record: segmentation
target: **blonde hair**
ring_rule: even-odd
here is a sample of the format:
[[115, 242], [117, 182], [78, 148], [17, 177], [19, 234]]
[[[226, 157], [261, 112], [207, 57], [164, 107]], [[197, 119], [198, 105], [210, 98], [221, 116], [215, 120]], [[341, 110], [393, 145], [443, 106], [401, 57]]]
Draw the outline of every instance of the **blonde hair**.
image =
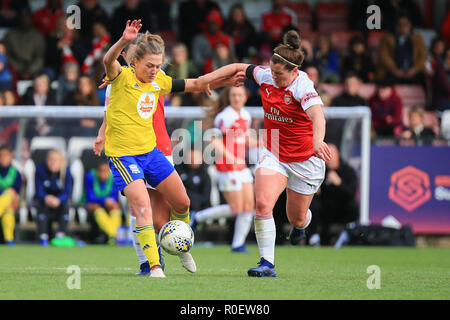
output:
[[151, 33], [147, 31], [139, 37], [136, 42], [136, 48], [133, 56], [133, 60], [135, 59], [140, 60], [147, 54], [156, 54], [154, 55], [162, 54], [163, 58], [163, 64], [165, 61], [165, 48], [164, 41], [160, 36], [155, 34], [151, 34]]
[[63, 154], [60, 150], [55, 149], [51, 149], [47, 154], [46, 159], [48, 159], [49, 158], [51, 154], [56, 154], [60, 156], [61, 161], [60, 176], [61, 184], [64, 186], [65, 183], [66, 173], [67, 164], [65, 158]]

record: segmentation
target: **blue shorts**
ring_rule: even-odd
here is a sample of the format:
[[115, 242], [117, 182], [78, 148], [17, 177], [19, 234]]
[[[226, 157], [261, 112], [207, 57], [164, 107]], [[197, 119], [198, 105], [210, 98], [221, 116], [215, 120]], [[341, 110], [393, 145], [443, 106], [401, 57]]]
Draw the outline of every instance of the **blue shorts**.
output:
[[108, 157], [109, 165], [114, 177], [114, 182], [118, 190], [120, 190], [123, 194], [123, 189], [132, 182], [139, 179], [143, 179], [149, 183], [154, 189], [174, 171], [173, 165], [168, 161], [163, 153], [159, 149], [155, 147], [151, 152], [144, 154], [132, 156], [112, 157]]

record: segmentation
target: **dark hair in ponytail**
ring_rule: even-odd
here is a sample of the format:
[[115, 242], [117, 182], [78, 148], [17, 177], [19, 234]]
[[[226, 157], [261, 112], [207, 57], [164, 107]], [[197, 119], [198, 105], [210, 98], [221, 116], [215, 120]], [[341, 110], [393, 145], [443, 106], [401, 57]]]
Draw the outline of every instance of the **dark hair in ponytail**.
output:
[[304, 58], [304, 54], [301, 48], [301, 39], [299, 34], [294, 30], [290, 30], [283, 35], [283, 43], [278, 45], [274, 50], [274, 54], [271, 59], [274, 64], [284, 64], [287, 70], [292, 71], [296, 67], [300, 67], [303, 62]]

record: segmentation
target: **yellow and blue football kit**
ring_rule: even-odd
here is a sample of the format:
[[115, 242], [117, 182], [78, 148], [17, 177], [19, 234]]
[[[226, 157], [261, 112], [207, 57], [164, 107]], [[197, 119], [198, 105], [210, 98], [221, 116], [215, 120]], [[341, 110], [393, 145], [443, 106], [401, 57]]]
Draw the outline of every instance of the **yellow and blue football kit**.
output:
[[153, 116], [156, 110], [159, 95], [184, 90], [184, 80], [174, 80], [162, 71], [158, 72], [154, 80], [150, 83], [143, 83], [136, 77], [135, 68], [124, 66], [118, 76], [110, 81], [111, 89], [108, 107], [105, 114], [107, 123], [106, 132], [105, 153], [108, 157], [109, 163], [113, 174], [116, 187], [122, 192], [127, 185], [138, 179], [144, 179], [154, 188], [172, 173], [174, 169], [170, 163], [156, 146], [156, 138], [153, 126]]
[[[105, 150], [114, 179], [116, 187], [123, 193], [123, 189], [132, 182], [138, 179], [145, 179], [154, 189], [173, 172], [174, 168], [161, 151], [156, 146], [156, 138], [153, 126], [153, 119], [157, 106], [159, 95], [185, 90], [185, 80], [174, 80], [162, 71], [158, 72], [154, 80], [150, 83], [144, 83], [138, 80], [133, 67], [123, 67], [117, 78], [110, 81], [111, 87], [108, 107], [105, 114], [107, 125], [105, 135], [106, 135]], [[157, 266], [161, 264], [156, 242], [153, 224], [136, 226], [137, 237], [151, 267]], [[188, 217], [188, 213], [184, 214]]]

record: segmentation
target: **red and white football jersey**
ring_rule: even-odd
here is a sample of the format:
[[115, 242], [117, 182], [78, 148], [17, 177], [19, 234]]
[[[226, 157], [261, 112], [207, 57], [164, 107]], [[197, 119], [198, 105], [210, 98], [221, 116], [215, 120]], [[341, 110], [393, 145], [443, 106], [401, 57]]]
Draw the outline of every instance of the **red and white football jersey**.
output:
[[269, 67], [257, 66], [254, 70], [254, 78], [260, 86], [262, 101], [264, 112], [264, 127], [267, 133], [264, 137], [264, 141], [265, 147], [278, 157], [281, 162], [295, 162], [306, 161], [314, 154], [313, 143], [313, 129], [312, 122], [305, 111], [310, 107], [314, 105], [323, 105], [322, 100], [314, 88], [313, 82], [305, 72], [299, 71], [298, 76], [290, 86], [285, 88], [281, 88], [276, 85], [272, 77], [271, 70]]
[[245, 145], [247, 132], [251, 124], [251, 117], [248, 111], [246, 111], [243, 107], [238, 114], [231, 106], [227, 106], [224, 110], [217, 115], [214, 122], [215, 127], [221, 130], [223, 137], [222, 141], [224, 145], [229, 151], [233, 153], [236, 158], [240, 159], [239, 163], [232, 163], [223, 155], [218, 156], [216, 160], [216, 169], [221, 172], [232, 171], [239, 171], [246, 168], [245, 159]]

